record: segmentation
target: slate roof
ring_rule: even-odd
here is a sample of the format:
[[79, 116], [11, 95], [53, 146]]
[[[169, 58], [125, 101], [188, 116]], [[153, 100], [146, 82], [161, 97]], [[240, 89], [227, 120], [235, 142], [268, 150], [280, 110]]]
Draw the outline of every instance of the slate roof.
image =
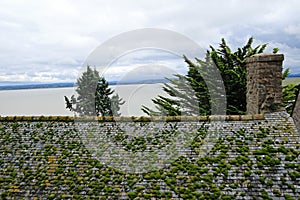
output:
[[[268, 113], [261, 119], [222, 121], [152, 122], [102, 122], [96, 126], [97, 132], [102, 136], [89, 134], [93, 124], [88, 122], [20, 121], [0, 122], [0, 194], [2, 199], [140, 199], [298, 199], [300, 195], [300, 164], [299, 160], [300, 148], [299, 134], [292, 119], [286, 112]], [[120, 155], [120, 160], [111, 159], [113, 154], [104, 154], [115, 149], [108, 146], [101, 152], [104, 142], [99, 148], [91, 141], [99, 141], [99, 137], [105, 141], [111, 141], [118, 147], [123, 147], [122, 152], [129, 152], [137, 157], [143, 152], [154, 152], [153, 157], [145, 158], [151, 160], [155, 156], [155, 152], [161, 149], [168, 149], [170, 154], [179, 151], [179, 156], [159, 162], [162, 157], [152, 161], [159, 163], [153, 168], [136, 168], [147, 160], [133, 160], [124, 163], [127, 158], [125, 154]], [[184, 132], [190, 140], [168, 140]], [[143, 135], [138, 135], [142, 132], [147, 133]]]

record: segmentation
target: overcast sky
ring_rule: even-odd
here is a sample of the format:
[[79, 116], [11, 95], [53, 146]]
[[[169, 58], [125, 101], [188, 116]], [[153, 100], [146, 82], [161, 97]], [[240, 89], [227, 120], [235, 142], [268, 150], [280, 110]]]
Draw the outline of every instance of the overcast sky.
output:
[[[277, 46], [285, 56], [284, 67], [290, 67], [292, 73], [300, 73], [300, 0], [253, 0], [249, 1], [243, 0], [211, 0], [207, 1], [195, 0], [173, 0], [117, 1], [109, 0], [101, 1], [91, 0], [87, 1], [81, 0], [0, 0], [0, 81], [25, 81], [48, 82], [75, 81], [82, 66], [90, 54], [100, 45], [111, 38], [119, 34], [136, 29], [149, 28], [167, 29], [184, 35], [193, 40], [206, 50], [210, 45], [217, 46], [223, 36], [234, 50], [245, 43], [250, 36], [254, 36], [255, 44], [269, 43], [269, 52]], [[173, 64], [175, 68], [184, 63], [174, 63], [175, 57], [169, 56], [157, 56], [158, 63], [151, 61], [153, 65], [158, 66], [163, 63], [172, 69]], [[113, 77], [122, 71], [120, 67], [127, 63], [129, 68], [135, 65], [150, 66], [146, 58], [138, 63], [125, 62], [123, 55], [124, 62], [111, 70], [110, 76]], [[158, 53], [153, 51], [148, 54], [154, 55]], [[154, 71], [158, 73], [157, 67]]]

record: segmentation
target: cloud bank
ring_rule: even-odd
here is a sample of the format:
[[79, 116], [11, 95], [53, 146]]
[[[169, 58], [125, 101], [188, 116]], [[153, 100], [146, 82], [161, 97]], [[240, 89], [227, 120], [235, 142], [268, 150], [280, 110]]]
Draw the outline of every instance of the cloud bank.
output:
[[[85, 60], [94, 49], [110, 38], [124, 32], [141, 28], [158, 28], [171, 30], [185, 35], [199, 44], [203, 49], [208, 49], [210, 45], [217, 46], [222, 37], [234, 48], [244, 44], [251, 35], [255, 38], [255, 44], [268, 43], [268, 51], [277, 46], [285, 56], [284, 67], [290, 67], [292, 73], [300, 73], [300, 2], [296, 0], [281, 1], [277, 0], [262, 0], [245, 1], [237, 0], [219, 1], [215, 0], [207, 1], [192, 0], [188, 1], [175, 1], [171, 0], [161, 1], [118, 1], [114, 0], [110, 1], [48, 0], [40, 1], [30, 0], [26, 1], [20, 0], [1, 0], [0, 5], [0, 81], [69, 82], [75, 82]], [[164, 63], [169, 66], [174, 65], [174, 70], [184, 71], [184, 63], [170, 56], [152, 57], [148, 55], [140, 55], [140, 62], [131, 63], [132, 58], [123, 58], [110, 73], [111, 78], [119, 76], [122, 72], [122, 67], [134, 67], [152, 64], [156, 66]]]

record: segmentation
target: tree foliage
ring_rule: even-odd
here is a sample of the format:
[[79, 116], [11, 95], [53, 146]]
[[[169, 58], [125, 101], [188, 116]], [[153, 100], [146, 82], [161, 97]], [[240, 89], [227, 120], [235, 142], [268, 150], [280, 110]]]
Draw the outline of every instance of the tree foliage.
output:
[[[246, 58], [259, 53], [263, 53], [267, 45], [263, 44], [252, 48], [253, 41], [252, 36], [243, 47], [238, 49], [234, 53], [223, 38], [221, 43], [217, 49], [211, 46], [207, 53], [203, 61], [195, 57], [195, 62], [192, 61], [185, 56], [182, 57], [188, 66], [188, 71], [186, 75], [175, 74], [173, 79], [168, 79], [170, 83], [165, 83], [163, 89], [170, 97], [166, 97], [160, 95], [152, 100], [155, 105], [156, 110], [153, 110], [145, 106], [142, 106], [142, 110], [149, 115], [167, 115], [171, 116], [182, 115], [210, 115], [212, 106], [214, 103], [211, 94], [215, 94], [219, 91], [207, 85], [212, 85], [216, 81], [211, 72], [212, 65], [216, 66], [220, 72], [226, 92], [226, 99], [227, 103], [226, 108], [226, 114], [246, 114], [246, 86], [247, 82], [246, 77]], [[288, 113], [292, 114], [292, 109], [297, 95], [300, 88], [300, 85], [291, 84], [283, 87], [283, 105], [286, 109]], [[289, 74], [289, 67], [283, 72], [282, 79], [284, 80]], [[280, 49], [274, 48], [272, 53], [277, 53]]]
[[[286, 110], [289, 114], [292, 114], [297, 97], [299, 93], [300, 88], [300, 84], [288, 84], [284, 86], [283, 87], [282, 95], [283, 97], [283, 105]], [[290, 73], [290, 69], [288, 68], [283, 72], [282, 76], [282, 80], [283, 80], [288, 77], [289, 73]]]
[[283, 105], [288, 113], [291, 114], [292, 114], [295, 102], [297, 98], [297, 96], [299, 92], [300, 86], [300, 84], [289, 84], [283, 87]]
[[226, 43], [223, 38], [219, 48], [220, 49], [216, 49], [211, 46], [211, 50], [210, 54], [214, 63], [219, 70], [223, 79], [224, 84], [226, 92], [227, 104], [227, 114], [245, 114], [246, 110], [246, 87], [247, 83], [246, 78], [247, 75], [246, 70], [246, 58], [259, 53], [263, 53], [267, 45], [265, 44], [259, 45], [253, 48], [252, 46], [253, 42], [253, 38], [252, 37], [247, 41], [246, 45], [234, 52], [232, 52], [230, 48]]
[[[210, 115], [213, 102], [210, 95], [218, 90], [212, 91], [208, 86], [211, 82], [216, 81], [210, 72], [214, 64], [220, 72], [222, 77], [226, 93], [227, 102], [226, 111], [227, 114], [245, 114], [246, 110], [246, 58], [259, 53], [263, 53], [267, 45], [265, 44], [252, 47], [253, 41], [252, 36], [243, 47], [233, 52], [224, 39], [222, 39], [221, 43], [217, 49], [211, 46], [203, 60], [196, 58], [196, 63], [184, 56], [183, 57], [188, 66], [188, 73], [185, 75], [176, 74], [174, 79], [170, 79], [170, 83], [165, 83], [163, 89], [171, 98], [160, 96], [156, 98], [152, 99], [157, 111], [151, 109], [145, 106], [142, 107], [142, 110], [149, 115], [186, 115]], [[204, 81], [204, 77], [208, 77]], [[187, 112], [192, 110], [195, 112]]]
[[92, 70], [90, 66], [87, 66], [87, 70], [83, 73], [81, 77], [77, 79], [77, 86], [76, 90], [77, 94], [77, 99], [73, 94], [70, 99], [65, 96], [66, 108], [77, 113], [81, 116], [119, 116], [120, 105], [124, 104], [124, 102], [117, 94], [113, 95], [114, 91], [110, 88], [108, 83], [105, 78], [100, 76], [98, 71], [95, 69]]

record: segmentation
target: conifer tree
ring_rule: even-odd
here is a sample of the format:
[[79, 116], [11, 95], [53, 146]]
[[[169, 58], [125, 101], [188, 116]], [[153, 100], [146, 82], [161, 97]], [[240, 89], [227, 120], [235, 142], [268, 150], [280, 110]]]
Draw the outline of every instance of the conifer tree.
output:
[[[185, 75], [175, 75], [175, 79], [170, 79], [170, 83], [165, 83], [163, 89], [171, 98], [160, 96], [151, 100], [156, 106], [156, 111], [144, 106], [141, 108], [147, 115], [168, 115], [172, 116], [177, 115], [207, 115], [211, 114], [211, 107], [213, 103], [210, 94], [216, 91], [209, 91], [207, 85], [210, 84], [203, 79], [204, 76], [209, 78], [205, 80], [214, 81], [214, 77], [209, 77], [211, 74], [209, 69], [211, 69], [211, 65], [215, 65], [221, 73], [225, 88], [227, 101], [226, 112], [228, 114], [245, 114], [246, 110], [246, 65], [245, 61], [247, 57], [251, 56], [258, 53], [263, 53], [266, 47], [266, 44], [260, 45], [252, 48], [253, 38], [251, 37], [243, 48], [239, 48], [233, 53], [223, 38], [218, 50], [211, 46], [210, 47], [210, 51], [208, 51], [204, 60], [196, 58], [196, 62], [192, 62], [191, 60], [184, 56], [184, 60], [188, 65], [188, 73]], [[188, 112], [193, 110], [195, 112]]]
[[119, 116], [120, 105], [124, 104], [124, 102], [117, 94], [113, 96], [114, 90], [110, 89], [108, 83], [105, 78], [100, 76], [98, 71], [96, 69], [92, 70], [90, 66], [87, 66], [87, 70], [83, 73], [81, 77], [77, 79], [77, 86], [76, 90], [77, 94], [77, 98], [75, 98], [73, 94], [69, 100], [65, 95], [66, 108], [77, 113], [81, 116]]

